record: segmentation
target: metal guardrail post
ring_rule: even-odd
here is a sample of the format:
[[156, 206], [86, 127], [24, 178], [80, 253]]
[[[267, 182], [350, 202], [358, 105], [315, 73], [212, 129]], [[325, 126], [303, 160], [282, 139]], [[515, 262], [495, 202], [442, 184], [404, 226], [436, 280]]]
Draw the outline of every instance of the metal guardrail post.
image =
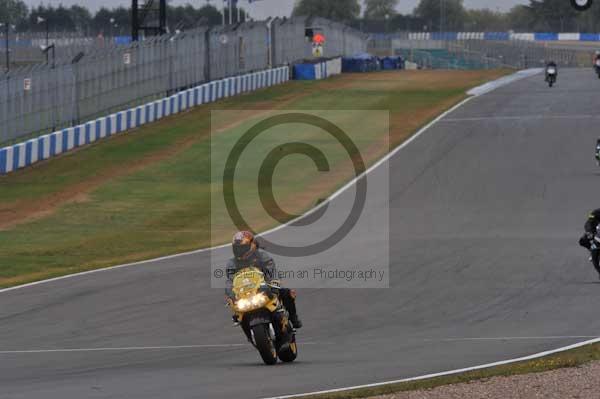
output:
[[204, 81], [209, 81], [211, 78], [211, 57], [210, 44], [211, 30], [212, 29], [208, 28], [205, 30], [204, 37]]

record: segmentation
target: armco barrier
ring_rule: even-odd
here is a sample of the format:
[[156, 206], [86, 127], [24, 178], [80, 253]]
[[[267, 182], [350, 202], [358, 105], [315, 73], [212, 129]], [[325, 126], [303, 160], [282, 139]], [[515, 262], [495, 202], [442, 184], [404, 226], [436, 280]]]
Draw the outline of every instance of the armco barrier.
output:
[[458, 33], [456, 32], [432, 32], [430, 36], [432, 40], [453, 41], [458, 40]]
[[[31, 165], [39, 161], [48, 159], [76, 148], [87, 145], [99, 140], [186, 110], [199, 105], [216, 101], [220, 99], [283, 83], [289, 80], [289, 67], [282, 67], [210, 82], [165, 98], [92, 121], [46, 135], [21, 143], [0, 149], [0, 176]], [[335, 70], [335, 66], [329, 65], [330, 71]], [[325, 77], [332, 74], [332, 72], [325, 72]]]
[[534, 36], [535, 40], [538, 41], [557, 41], [558, 39], [558, 34], [556, 33], [535, 33]]
[[459, 32], [457, 36], [458, 40], [483, 40], [486, 33], [482, 32]]
[[581, 37], [581, 34], [577, 33], [559, 33], [558, 36], [558, 40], [561, 41], [580, 41]]
[[326, 61], [321, 67], [321, 71], [325, 70], [326, 74], [324, 76], [322, 73], [318, 75], [317, 79], [325, 79], [332, 76], [338, 75], [342, 73], [342, 58], [336, 58]]
[[485, 32], [484, 35], [484, 40], [488, 40], [503, 41], [509, 40], [510, 36], [508, 32]]
[[341, 74], [342, 70], [342, 63], [341, 58], [335, 58], [327, 61], [316, 63], [307, 63], [294, 65], [294, 79], [299, 80], [321, 80], [332, 76]]
[[534, 41], [536, 36], [532, 33], [511, 33], [509, 36], [510, 40], [530, 41]]
[[581, 32], [579, 41], [600, 41], [600, 36], [599, 34], [591, 33], [582, 33]]
[[[477, 40], [500, 41], [514, 40], [525, 41], [600, 41], [600, 34], [596, 33], [520, 33], [498, 32], [413, 32], [408, 33], [408, 40], [433, 40], [444, 41], [467, 40]], [[380, 34], [377, 37], [382, 40], [391, 35]]]

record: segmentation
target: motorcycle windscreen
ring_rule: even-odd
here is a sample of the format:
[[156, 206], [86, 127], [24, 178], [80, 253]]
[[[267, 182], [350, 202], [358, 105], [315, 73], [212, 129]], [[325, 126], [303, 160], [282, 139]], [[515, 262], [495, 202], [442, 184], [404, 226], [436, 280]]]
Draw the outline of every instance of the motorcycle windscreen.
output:
[[232, 289], [237, 299], [238, 298], [242, 298], [246, 296], [251, 295], [257, 292], [261, 285], [265, 284], [265, 280], [264, 275], [261, 271], [256, 268], [249, 268], [238, 271], [235, 276], [233, 280]]

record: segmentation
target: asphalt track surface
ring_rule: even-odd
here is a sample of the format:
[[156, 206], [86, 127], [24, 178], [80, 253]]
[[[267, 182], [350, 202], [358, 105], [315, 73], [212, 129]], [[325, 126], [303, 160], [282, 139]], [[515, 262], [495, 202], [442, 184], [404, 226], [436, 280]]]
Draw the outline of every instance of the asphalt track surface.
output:
[[[0, 398], [257, 398], [371, 383], [460, 368], [522, 356], [579, 342], [600, 335], [598, 278], [577, 243], [587, 211], [600, 205], [600, 170], [592, 158], [599, 125], [600, 83], [591, 70], [562, 70], [556, 88], [548, 89], [541, 76], [531, 77], [475, 99], [450, 114], [390, 160], [391, 288], [375, 290], [301, 290], [298, 304], [306, 327], [301, 330], [298, 362], [291, 365], [263, 366], [255, 350], [244, 343], [240, 331], [231, 327], [221, 292], [209, 289], [209, 254], [202, 253], [62, 280], [0, 294]], [[92, 351], [66, 351], [62, 349], [99, 349]]]

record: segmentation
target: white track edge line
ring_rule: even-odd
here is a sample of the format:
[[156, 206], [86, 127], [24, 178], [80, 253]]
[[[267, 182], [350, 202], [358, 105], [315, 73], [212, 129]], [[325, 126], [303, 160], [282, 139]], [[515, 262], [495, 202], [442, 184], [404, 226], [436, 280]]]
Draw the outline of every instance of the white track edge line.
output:
[[484, 369], [518, 362], [536, 359], [550, 355], [593, 344], [600, 342], [600, 338], [590, 340], [556, 349], [537, 353], [532, 355], [491, 363], [476, 366], [420, 376], [397, 380], [383, 382], [336, 389], [319, 391], [307, 393], [289, 395], [272, 397], [265, 399], [288, 399], [299, 398], [317, 395], [337, 393], [360, 389], [371, 388], [406, 382], [410, 382], [428, 379]]
[[[310, 210], [301, 216], [293, 220], [262, 233], [259, 235], [267, 235], [289, 226], [317, 211], [330, 202], [339, 196], [359, 180], [370, 173], [384, 163], [388, 161], [399, 152], [449, 114], [466, 104], [477, 96], [472, 96], [464, 99], [434, 119], [393, 150], [386, 155], [360, 175], [352, 180], [314, 208]], [[58, 277], [29, 283], [7, 288], [0, 289], [0, 294], [8, 292], [63, 280], [66, 279], [79, 277], [96, 273], [111, 271], [124, 268], [163, 261], [219, 249], [228, 247], [230, 243], [218, 246], [190, 251], [142, 261], [87, 271]]]
[[507, 341], [530, 340], [555, 340], [578, 339], [595, 339], [599, 337], [596, 335], [572, 335], [570, 336], [524, 336], [502, 337], [477, 337], [455, 338], [431, 339], [425, 339], [424, 342], [450, 342], [473, 341]]
[[193, 345], [171, 346], [158, 346], [136, 347], [94, 348], [48, 349], [20, 350], [4, 350], [0, 351], [0, 355], [25, 354], [63, 353], [91, 352], [120, 351], [133, 351], [156, 350], [170, 350], [193, 349], [216, 348], [226, 348], [248, 346], [245, 344], [207, 344], [205, 345]]

